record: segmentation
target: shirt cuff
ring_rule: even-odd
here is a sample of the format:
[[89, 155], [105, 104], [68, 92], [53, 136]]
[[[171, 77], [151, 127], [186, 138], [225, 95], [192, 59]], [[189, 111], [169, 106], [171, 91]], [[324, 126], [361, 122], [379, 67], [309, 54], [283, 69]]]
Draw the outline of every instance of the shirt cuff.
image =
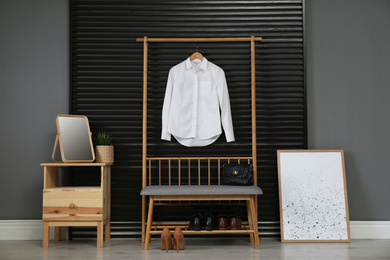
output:
[[225, 132], [226, 140], [228, 142], [234, 142], [235, 140], [234, 133], [232, 132]]
[[171, 141], [171, 134], [169, 133], [167, 132], [169, 131], [163, 130], [162, 129], [161, 139], [168, 141]]

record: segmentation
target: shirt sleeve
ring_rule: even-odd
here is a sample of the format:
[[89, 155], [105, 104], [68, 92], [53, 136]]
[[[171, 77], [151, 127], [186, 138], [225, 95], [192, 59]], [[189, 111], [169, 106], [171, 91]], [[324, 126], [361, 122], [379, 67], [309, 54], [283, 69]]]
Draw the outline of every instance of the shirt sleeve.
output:
[[169, 72], [166, 89], [163, 105], [162, 112], [162, 128], [161, 139], [169, 141], [171, 141], [171, 133], [168, 132], [169, 118], [171, 106], [173, 87], [173, 77], [172, 68]]
[[226, 141], [231, 142], [235, 141], [233, 126], [231, 114], [230, 102], [228, 90], [224, 71], [222, 69], [218, 70], [218, 71], [216, 76], [217, 88], [219, 103], [221, 111], [221, 120], [223, 128], [225, 132]]

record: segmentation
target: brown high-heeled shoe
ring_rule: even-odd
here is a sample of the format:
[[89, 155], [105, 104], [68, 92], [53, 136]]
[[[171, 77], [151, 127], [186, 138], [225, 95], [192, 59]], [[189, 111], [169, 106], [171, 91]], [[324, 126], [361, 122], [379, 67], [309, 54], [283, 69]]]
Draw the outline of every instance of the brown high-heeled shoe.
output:
[[169, 249], [172, 249], [172, 237], [170, 232], [168, 228], [166, 227], [165, 226], [161, 235], [161, 249], [164, 250], [166, 249], [167, 253]]
[[184, 236], [180, 228], [178, 227], [176, 227], [173, 237], [173, 249], [177, 249], [177, 252], [179, 252], [179, 248], [181, 250], [183, 250], [185, 249]]

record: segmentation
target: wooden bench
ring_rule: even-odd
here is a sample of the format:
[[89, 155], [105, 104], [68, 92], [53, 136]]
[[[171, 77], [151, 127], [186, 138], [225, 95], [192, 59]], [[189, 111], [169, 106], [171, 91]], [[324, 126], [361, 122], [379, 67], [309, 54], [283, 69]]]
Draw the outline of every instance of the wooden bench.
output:
[[[257, 185], [256, 110], [255, 41], [259, 42], [263, 38], [253, 36], [247, 37], [225, 38], [150, 38], [146, 36], [142, 38], [137, 38], [137, 42], [143, 42], [143, 115], [142, 183], [142, 242], [145, 242], [145, 249], [148, 249], [152, 234], [160, 234], [163, 226], [170, 225], [166, 223], [159, 223], [153, 222], [153, 211], [155, 206], [172, 205], [179, 205], [195, 203], [216, 203], [220, 205], [222, 201], [232, 205], [240, 204], [247, 207], [248, 223], [244, 224], [245, 229], [239, 230], [192, 231], [187, 229], [188, 223], [181, 224], [184, 229], [184, 233], [248, 233], [258, 249], [260, 248], [258, 235], [257, 218], [257, 196], [263, 193]], [[148, 44], [153, 42], [175, 43], [202, 42], [250, 42], [250, 62], [251, 66], [250, 91], [251, 98], [247, 102], [251, 103], [251, 111], [247, 112], [251, 114], [251, 132], [252, 146], [251, 157], [190, 157], [176, 158], [172, 157], [164, 158], [148, 158], [147, 148], [148, 130], [147, 124], [148, 114]], [[254, 185], [242, 187], [225, 186], [221, 185], [221, 176], [223, 163], [253, 163]], [[176, 225], [181, 223], [169, 223]]]
[[[262, 190], [257, 185], [245, 186], [235, 186], [221, 185], [222, 168], [225, 163], [252, 163], [253, 157], [187, 157], [185, 158], [147, 158], [147, 176], [144, 176], [146, 181], [141, 193], [144, 199], [145, 204], [149, 201], [148, 208], [148, 212], [146, 215], [146, 204], [143, 211], [143, 224], [143, 234], [145, 245], [145, 250], [148, 250], [152, 234], [161, 234], [163, 227], [167, 226], [171, 228], [175, 226], [180, 226], [185, 234], [249, 234], [251, 241], [255, 243], [255, 248], [260, 249], [258, 233], [257, 216], [257, 196], [262, 194]], [[189, 222], [171, 223], [173, 222], [153, 222], [153, 212], [155, 206], [174, 205], [202, 205], [203, 202], [220, 204], [222, 203], [246, 206], [247, 212], [248, 222], [243, 224], [243, 228], [238, 230], [228, 230], [198, 231], [189, 230]], [[254, 168], [254, 180], [257, 176], [256, 171]]]

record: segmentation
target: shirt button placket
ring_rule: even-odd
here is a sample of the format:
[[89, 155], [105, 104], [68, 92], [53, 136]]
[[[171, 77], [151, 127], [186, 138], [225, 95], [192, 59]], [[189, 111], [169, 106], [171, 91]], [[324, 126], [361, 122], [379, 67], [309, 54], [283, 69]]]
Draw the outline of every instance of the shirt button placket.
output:
[[198, 97], [199, 84], [198, 77], [198, 73], [195, 72], [194, 75], [194, 93], [193, 102], [192, 121], [192, 126], [191, 133], [192, 131], [192, 136], [196, 138], [197, 119], [197, 115]]

